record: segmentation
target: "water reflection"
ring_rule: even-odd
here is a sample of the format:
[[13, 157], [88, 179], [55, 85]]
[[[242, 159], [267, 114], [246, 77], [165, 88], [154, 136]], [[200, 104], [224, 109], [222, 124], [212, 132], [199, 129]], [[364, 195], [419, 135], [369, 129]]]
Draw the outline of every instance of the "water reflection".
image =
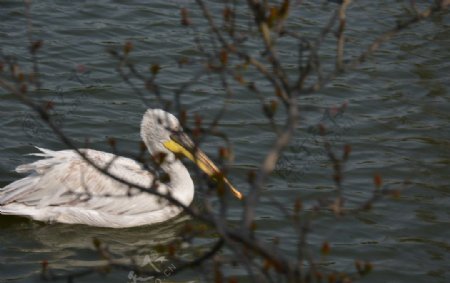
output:
[[[0, 227], [4, 233], [0, 237], [1, 242], [5, 244], [2, 249], [1, 262], [11, 257], [21, 261], [35, 272], [39, 272], [42, 261], [47, 260], [51, 269], [57, 271], [72, 271], [76, 268], [82, 268], [102, 265], [106, 263], [97, 252], [94, 247], [93, 239], [98, 239], [102, 246], [106, 247], [114, 258], [127, 262], [132, 258], [139, 264], [156, 266], [153, 262], [164, 263], [164, 256], [156, 251], [155, 247], [166, 244], [180, 237], [181, 230], [190, 218], [186, 215], [182, 215], [172, 220], [161, 224], [123, 229], [116, 229], [92, 227], [83, 225], [49, 224], [32, 221], [25, 218], [10, 216], [0, 216]], [[7, 239], [5, 235], [17, 235], [16, 239]], [[9, 245], [8, 241], [22, 244], [19, 246]]]

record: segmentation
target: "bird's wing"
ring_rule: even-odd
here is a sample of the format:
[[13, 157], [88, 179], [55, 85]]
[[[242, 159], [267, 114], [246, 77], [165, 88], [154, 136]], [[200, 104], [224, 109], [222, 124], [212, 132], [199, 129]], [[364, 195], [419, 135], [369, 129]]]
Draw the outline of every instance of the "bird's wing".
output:
[[[45, 158], [32, 163], [19, 166], [15, 170], [20, 173], [32, 173], [28, 176], [14, 182], [4, 188], [0, 193], [0, 206], [13, 202], [39, 207], [57, 206], [62, 207], [74, 207], [100, 211], [112, 214], [136, 214], [149, 212], [162, 209], [168, 203], [155, 196], [132, 188], [103, 174], [84, 160], [73, 150], [54, 151], [38, 148], [42, 153], [33, 154]], [[141, 168], [140, 164], [131, 159], [117, 156], [109, 153], [87, 149], [81, 150], [93, 163], [102, 168], [107, 168], [108, 172], [130, 183], [143, 187], [150, 188], [153, 180], [153, 174]], [[156, 189], [162, 193], [168, 193], [168, 187], [162, 184]]]

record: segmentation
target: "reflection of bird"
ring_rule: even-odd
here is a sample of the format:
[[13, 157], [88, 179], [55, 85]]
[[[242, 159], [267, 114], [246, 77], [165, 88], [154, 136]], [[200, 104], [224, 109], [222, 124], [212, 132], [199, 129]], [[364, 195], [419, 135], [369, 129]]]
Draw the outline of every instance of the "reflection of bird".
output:
[[[165, 221], [179, 214], [182, 209], [159, 197], [128, 186], [105, 175], [87, 162], [73, 150], [52, 151], [40, 148], [41, 153], [33, 154], [45, 158], [30, 164], [21, 165], [15, 169], [18, 173], [31, 172], [29, 176], [11, 183], [0, 191], [0, 213], [5, 214], [26, 216], [36, 220], [117, 228], [145, 225]], [[169, 194], [187, 207], [193, 201], [194, 185], [187, 169], [175, 155], [185, 155], [211, 177], [222, 178], [223, 183], [227, 184], [235, 196], [242, 199], [241, 193], [234, 188], [213, 163], [203, 152], [199, 150], [184, 132], [175, 116], [160, 109], [150, 109], [144, 114], [141, 126], [141, 136], [151, 154], [164, 153], [165, 157], [160, 168], [168, 175], [167, 182], [154, 185], [154, 176], [140, 164], [131, 159], [104, 152], [88, 149], [81, 150], [95, 165], [106, 170], [111, 174], [129, 183], [165, 194]]]

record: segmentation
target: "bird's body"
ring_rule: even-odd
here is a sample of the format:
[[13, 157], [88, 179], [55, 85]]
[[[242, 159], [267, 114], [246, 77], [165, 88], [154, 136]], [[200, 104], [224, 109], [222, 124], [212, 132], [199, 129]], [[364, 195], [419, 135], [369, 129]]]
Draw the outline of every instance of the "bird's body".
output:
[[[27, 216], [40, 221], [76, 224], [86, 224], [94, 226], [111, 227], [129, 227], [162, 222], [177, 215], [182, 210], [178, 207], [169, 205], [167, 201], [151, 194], [134, 189], [104, 174], [85, 161], [79, 154], [72, 150], [52, 151], [40, 149], [43, 153], [34, 155], [45, 157], [44, 159], [17, 167], [16, 172], [32, 174], [5, 187], [0, 200], [0, 213], [5, 214], [10, 214]], [[113, 161], [108, 168], [109, 173], [139, 187], [150, 188], [153, 180], [153, 175], [132, 159], [116, 156], [109, 153], [89, 149], [80, 151], [90, 160], [99, 167], [103, 168]], [[194, 193], [193, 184], [188, 172], [181, 162], [177, 160], [177, 164], [171, 164], [177, 171], [178, 178], [171, 179], [169, 184], [160, 184], [157, 188], [158, 192], [165, 194], [170, 190], [173, 196], [187, 207], [191, 203]]]
[[[98, 167], [96, 168], [90, 164], [74, 150], [53, 151], [39, 148], [42, 153], [33, 154], [45, 158], [35, 162], [17, 167], [16, 171], [20, 173], [30, 173], [27, 177], [16, 181], [3, 188], [0, 192], [0, 213], [5, 214], [26, 216], [39, 221], [55, 222], [117, 228], [138, 226], [162, 222], [175, 216], [181, 212], [182, 208], [172, 204], [167, 200], [152, 194], [130, 186], [112, 178], [99, 171], [98, 168], [102, 168], [112, 175], [137, 187], [155, 190], [161, 194], [168, 194], [185, 206], [189, 206], [193, 199], [194, 193], [194, 185], [188, 171], [182, 163], [173, 153], [180, 146], [181, 142], [176, 143], [172, 139], [174, 133], [178, 134], [183, 133], [177, 119], [172, 115], [161, 110], [148, 110], [144, 116], [141, 126], [141, 135], [147, 147], [151, 153], [162, 152], [167, 154], [166, 161], [161, 164], [161, 169], [169, 175], [169, 182], [154, 184], [154, 176], [139, 163], [131, 159], [91, 149], [80, 149], [85, 157]], [[218, 169], [211, 163], [211, 169], [210, 173]]]

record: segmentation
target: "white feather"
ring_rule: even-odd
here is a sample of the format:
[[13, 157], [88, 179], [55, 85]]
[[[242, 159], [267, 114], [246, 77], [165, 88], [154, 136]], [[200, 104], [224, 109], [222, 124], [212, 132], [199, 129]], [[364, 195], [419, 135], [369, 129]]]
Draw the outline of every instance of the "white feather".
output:
[[[37, 148], [42, 152], [31, 154], [45, 158], [32, 163], [21, 165], [16, 168], [17, 173], [30, 173], [27, 177], [18, 180], [4, 187], [0, 192], [0, 213], [26, 216], [36, 220], [117, 228], [128, 227], [150, 224], [164, 221], [177, 215], [182, 209], [169, 204], [168, 201], [128, 186], [105, 175], [89, 164], [73, 150], [54, 151], [41, 148]], [[81, 149], [87, 158], [101, 168], [108, 168], [108, 172], [132, 184], [142, 187], [150, 188], [153, 180], [153, 175], [148, 171], [143, 169], [140, 164], [131, 159], [104, 152], [88, 149]], [[193, 200], [193, 183], [187, 170], [180, 161], [173, 157], [170, 162], [165, 162], [162, 168], [170, 175], [170, 182], [166, 184], [159, 184], [157, 191], [165, 194], [169, 193], [187, 207]], [[161, 144], [163, 140], [168, 138], [169, 133], [160, 133], [168, 129], [154, 124], [150, 126], [143, 121], [141, 128], [141, 133], [150, 151]], [[143, 119], [165, 119], [170, 115], [170, 127], [179, 127], [178, 122], [173, 116], [161, 110], [148, 110]], [[160, 118], [162, 112], [165, 116]]]

